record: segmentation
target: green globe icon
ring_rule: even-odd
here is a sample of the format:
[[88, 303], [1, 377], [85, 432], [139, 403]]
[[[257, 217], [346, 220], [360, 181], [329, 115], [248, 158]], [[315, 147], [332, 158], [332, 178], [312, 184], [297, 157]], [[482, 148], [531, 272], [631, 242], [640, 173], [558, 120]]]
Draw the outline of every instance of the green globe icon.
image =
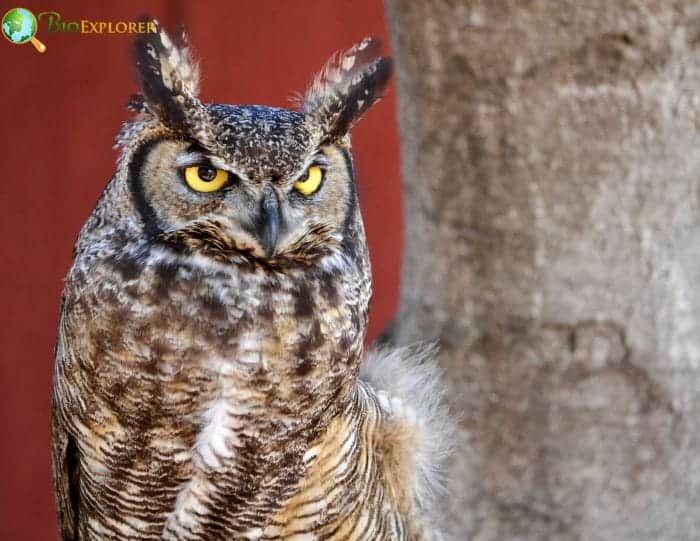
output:
[[19, 7], [11, 9], [5, 13], [2, 19], [2, 33], [12, 44], [22, 44], [31, 42], [39, 52], [45, 52], [46, 46], [34, 37], [37, 31], [37, 20], [32, 12], [24, 8]]

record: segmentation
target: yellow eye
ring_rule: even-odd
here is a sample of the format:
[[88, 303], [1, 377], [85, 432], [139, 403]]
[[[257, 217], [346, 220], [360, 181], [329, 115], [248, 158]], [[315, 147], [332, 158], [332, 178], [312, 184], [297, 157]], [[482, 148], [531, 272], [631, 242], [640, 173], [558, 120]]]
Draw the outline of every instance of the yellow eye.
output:
[[318, 166], [312, 166], [308, 169], [306, 178], [295, 181], [294, 187], [298, 192], [305, 196], [309, 196], [316, 192], [319, 188], [323, 179], [323, 170]]
[[205, 166], [190, 166], [185, 169], [185, 181], [190, 188], [198, 192], [214, 192], [220, 190], [227, 182], [229, 178], [229, 173], [223, 170]]

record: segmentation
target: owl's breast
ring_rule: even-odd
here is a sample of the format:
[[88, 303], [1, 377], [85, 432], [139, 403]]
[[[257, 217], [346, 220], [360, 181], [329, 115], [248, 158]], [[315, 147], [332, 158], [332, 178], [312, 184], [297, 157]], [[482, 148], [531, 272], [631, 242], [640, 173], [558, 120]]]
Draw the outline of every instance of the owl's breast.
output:
[[329, 267], [289, 269], [284, 272], [206, 264], [161, 255], [138, 261], [115, 257], [92, 267], [75, 266], [69, 278], [63, 316], [67, 348], [75, 361], [64, 374], [78, 410], [71, 413], [74, 432], [91, 455], [85, 454], [84, 470], [90, 478], [96, 516], [100, 506], [109, 501], [120, 516], [142, 519], [146, 510], [131, 506], [135, 495], [150, 500], [149, 519], [176, 529], [201, 512], [196, 506], [213, 491], [231, 502], [258, 494], [261, 517], [277, 511], [265, 506], [292, 490], [301, 472], [303, 451], [325, 428], [352, 390], [361, 355], [369, 300], [369, 277], [360, 266], [349, 265], [342, 274]]
[[[220, 265], [192, 258], [154, 253], [147, 258], [112, 257], [89, 269], [76, 264], [69, 279], [73, 294], [68, 297], [63, 315], [75, 350], [79, 352], [87, 374], [100, 374], [90, 384], [113, 409], [129, 418], [155, 414], [157, 418], [201, 414], [202, 403], [209, 403], [209, 397], [234, 389], [255, 394], [270, 420], [278, 410], [289, 417], [327, 406], [352, 381], [361, 357], [370, 292], [369, 274], [360, 262], [347, 261], [341, 273], [333, 265], [323, 264], [278, 270]], [[158, 412], [149, 412], [157, 404]]]

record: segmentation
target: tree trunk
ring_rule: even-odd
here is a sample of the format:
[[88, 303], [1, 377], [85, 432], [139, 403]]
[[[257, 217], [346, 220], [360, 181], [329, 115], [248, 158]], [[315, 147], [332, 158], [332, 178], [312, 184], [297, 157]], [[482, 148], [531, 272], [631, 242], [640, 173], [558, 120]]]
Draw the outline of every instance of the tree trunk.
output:
[[700, 7], [696, 1], [632, 0], [505, 1], [387, 0], [397, 64], [405, 201], [406, 239], [400, 307], [392, 338], [398, 344], [438, 338], [454, 410], [460, 416], [462, 428], [453, 467], [448, 519], [456, 540], [687, 540], [700, 538], [700, 158], [697, 118], [700, 96]]

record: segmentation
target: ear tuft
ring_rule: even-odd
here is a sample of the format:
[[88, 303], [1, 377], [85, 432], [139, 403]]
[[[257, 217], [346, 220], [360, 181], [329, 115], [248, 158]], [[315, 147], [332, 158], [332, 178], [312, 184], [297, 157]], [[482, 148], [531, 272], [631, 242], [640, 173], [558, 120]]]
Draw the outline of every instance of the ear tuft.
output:
[[138, 112], [150, 113], [172, 130], [195, 140], [204, 147], [213, 152], [221, 152], [217, 140], [215, 126], [205, 106], [198, 100], [199, 75], [197, 66], [192, 60], [188, 43], [183, 33], [179, 43], [174, 43], [157, 22], [153, 21], [156, 32], [142, 35], [135, 43], [135, 60], [143, 96], [130, 102], [130, 107]]
[[343, 137], [374, 103], [380, 99], [390, 79], [393, 69], [393, 62], [391, 58], [379, 57], [380, 41], [375, 38], [366, 38], [344, 52], [333, 56], [312, 83], [303, 101], [303, 111], [312, 123], [319, 127], [323, 133], [323, 138], [327, 140], [336, 140]]
[[153, 20], [156, 32], [143, 34], [135, 42], [135, 60], [145, 104], [162, 122], [174, 128], [184, 125], [191, 110], [202, 106], [197, 98], [199, 87], [199, 75], [197, 66], [192, 60], [189, 47], [186, 42], [179, 44], [173, 42], [157, 21]]

